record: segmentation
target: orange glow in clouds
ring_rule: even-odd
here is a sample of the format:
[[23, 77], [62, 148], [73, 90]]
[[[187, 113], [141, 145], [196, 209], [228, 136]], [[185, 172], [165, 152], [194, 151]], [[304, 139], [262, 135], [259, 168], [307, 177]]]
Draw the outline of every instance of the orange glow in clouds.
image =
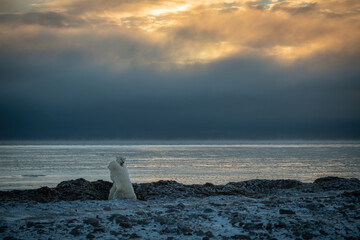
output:
[[[2, 14], [11, 14], [20, 19], [16, 21], [4, 21], [0, 23], [1, 43], [5, 46], [16, 49], [36, 49], [40, 46], [38, 40], [45, 36], [55, 41], [47, 41], [46, 47], [50, 49], [68, 48], [73, 43], [81, 42], [77, 49], [90, 53], [99, 61], [107, 61], [120, 66], [126, 66], [130, 64], [181, 64], [206, 63], [219, 59], [250, 54], [262, 57], [269, 57], [281, 63], [291, 64], [299, 60], [305, 60], [326, 53], [358, 53], [360, 38], [360, 1], [356, 0], [270, 1], [263, 3], [256, 1], [194, 1], [182, 0], [168, 1], [158, 0], [150, 1], [140, 0], [128, 1], [106, 0], [89, 1], [81, 0], [50, 0], [46, 1], [24, 1], [23, 6]], [[20, 37], [26, 29], [27, 40]]]

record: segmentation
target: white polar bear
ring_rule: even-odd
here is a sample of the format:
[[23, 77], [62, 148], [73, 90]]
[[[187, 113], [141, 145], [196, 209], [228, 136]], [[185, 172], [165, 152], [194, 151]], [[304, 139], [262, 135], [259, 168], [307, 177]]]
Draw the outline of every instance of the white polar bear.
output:
[[125, 160], [126, 159], [121, 157], [117, 157], [117, 159], [109, 163], [110, 177], [113, 182], [112, 188], [110, 189], [109, 200], [118, 199], [136, 199], [136, 196], [131, 182], [129, 176], [126, 166], [124, 164]]

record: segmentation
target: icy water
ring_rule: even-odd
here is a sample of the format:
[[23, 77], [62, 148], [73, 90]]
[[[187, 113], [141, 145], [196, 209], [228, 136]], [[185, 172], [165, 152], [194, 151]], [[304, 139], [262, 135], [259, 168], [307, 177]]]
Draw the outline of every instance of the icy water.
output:
[[225, 184], [229, 182], [257, 179], [294, 179], [306, 182], [311, 182], [317, 178], [327, 176], [351, 177], [360, 178], [360, 141], [254, 141], [250, 142], [230, 141], [205, 141], [161, 142], [157, 141], [137, 142], [59, 142], [41, 143], [37, 142], [15, 143], [1, 143], [0, 148], [0, 190], [37, 188], [43, 186], [53, 187], [63, 180], [68, 180], [82, 177], [88, 180], [96, 180], [101, 179], [110, 181], [107, 165], [118, 156], [127, 157], [127, 165], [131, 180], [138, 183], [162, 180], [175, 180], [182, 183], [189, 184], [210, 182], [216, 184]]

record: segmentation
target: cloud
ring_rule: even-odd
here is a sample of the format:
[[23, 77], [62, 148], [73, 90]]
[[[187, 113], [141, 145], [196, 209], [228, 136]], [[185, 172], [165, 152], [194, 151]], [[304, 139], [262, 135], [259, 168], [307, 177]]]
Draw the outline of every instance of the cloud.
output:
[[0, 13], [3, 12], [14, 12], [22, 10], [27, 8], [29, 3], [24, 2], [26, 1], [20, 0], [0, 0]]
[[[36, 39], [36, 35], [46, 33], [61, 41], [55, 41], [52, 48], [62, 49], [73, 43], [86, 52], [93, 52], [100, 62], [106, 61], [117, 66], [133, 64], [148, 64], [157, 65], [161, 68], [165, 65], [205, 63], [233, 56], [245, 56], [251, 53], [257, 56], [270, 57], [282, 63], [295, 63], [299, 60], [312, 58], [324, 52], [345, 52], [359, 54], [358, 43], [360, 39], [359, 28], [358, 2], [350, 1], [341, 2], [335, 1], [325, 1], [309, 2], [297, 1], [267, 2], [266, 3], [242, 1], [226, 4], [219, 1], [200, 1], [195, 4], [190, 1], [118, 1], [106, 0], [98, 1], [68, 0], [66, 1], [50, 1], [31, 5], [39, 11], [22, 13], [5, 13], [0, 16], [1, 28], [5, 30], [2, 34], [2, 43], [6, 46], [13, 44], [13, 36], [25, 33]], [[19, 37], [17, 44], [37, 48], [37, 42], [25, 40], [22, 44]], [[138, 40], [154, 50], [146, 51], [141, 47], [137, 50]], [[128, 39], [135, 44], [123, 44], [123, 39]], [[39, 27], [26, 27], [26, 25], [38, 25]], [[125, 53], [130, 48], [133, 55]], [[142, 57], [139, 51], [146, 53]], [[76, 43], [81, 40], [81, 47]], [[262, 9], [254, 8], [255, 4]]]
[[[101, 66], [85, 64], [80, 61], [69, 62], [67, 58], [58, 60], [56, 65], [43, 61], [30, 65], [19, 55], [14, 61], [18, 67], [18, 74], [12, 76], [12, 81], [2, 83], [0, 106], [2, 133], [1, 138], [179, 138], [228, 138], [256, 138], [299, 137], [311, 138], [334, 137], [349, 138], [359, 136], [359, 127], [360, 112], [357, 105], [360, 99], [360, 88], [357, 78], [359, 71], [356, 66], [350, 66], [346, 69], [333, 69], [327, 72], [313, 70], [306, 66], [291, 68], [272, 64], [266, 59], [261, 60], [251, 57], [222, 60], [184, 71], [180, 69], [158, 71], [151, 68], [130, 68], [124, 71], [119, 71]], [[13, 71], [6, 68], [1, 70], [1, 75], [5, 77]], [[1, 60], [1, 66], [10, 59], [3, 56]]]
[[239, 1], [235, 2], [213, 1], [155, 1], [147, 0], [125, 1], [110, 1], [57, 0], [53, 1], [34, 1], [14, 7], [3, 8], [0, 17], [0, 138], [56, 138], [199, 137], [233, 137], [237, 138], [286, 137], [360, 137], [360, 111], [357, 104], [360, 100], [360, 87], [358, 82], [360, 58], [359, 1]]
[[32, 12], [28, 13], [24, 13], [22, 14], [16, 13], [0, 14], [0, 24], [5, 25], [15, 26], [30, 25], [39, 25], [49, 27], [61, 28], [62, 27], [76, 27], [83, 21], [79, 20], [71, 19], [64, 15], [59, 13], [53, 12]]
[[104, 14], [111, 12], [122, 13], [137, 14], [141, 14], [148, 10], [156, 8], [175, 6], [183, 1], [172, 1], [156, 0], [152, 1], [144, 0], [136, 0], [132, 1], [126, 0], [119, 1], [107, 0], [98, 0], [89, 2], [84, 0], [55, 0], [36, 5], [40, 7], [47, 9], [55, 9], [58, 11], [63, 11], [78, 15], [87, 14]]
[[271, 7], [271, 11], [283, 11], [288, 13], [292, 15], [316, 13], [317, 8], [318, 6], [316, 2], [303, 5], [293, 5], [289, 2], [279, 2], [281, 3], [274, 4], [272, 8]]

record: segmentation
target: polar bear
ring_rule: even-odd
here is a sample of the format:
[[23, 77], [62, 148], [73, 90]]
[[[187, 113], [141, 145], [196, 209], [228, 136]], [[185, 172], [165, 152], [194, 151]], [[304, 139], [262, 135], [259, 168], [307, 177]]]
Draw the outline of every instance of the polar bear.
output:
[[119, 157], [117, 157], [117, 159], [109, 163], [110, 177], [113, 182], [112, 188], [110, 189], [109, 200], [116, 199], [136, 199], [136, 196], [131, 182], [129, 176], [127, 169], [125, 165], [125, 158]]

